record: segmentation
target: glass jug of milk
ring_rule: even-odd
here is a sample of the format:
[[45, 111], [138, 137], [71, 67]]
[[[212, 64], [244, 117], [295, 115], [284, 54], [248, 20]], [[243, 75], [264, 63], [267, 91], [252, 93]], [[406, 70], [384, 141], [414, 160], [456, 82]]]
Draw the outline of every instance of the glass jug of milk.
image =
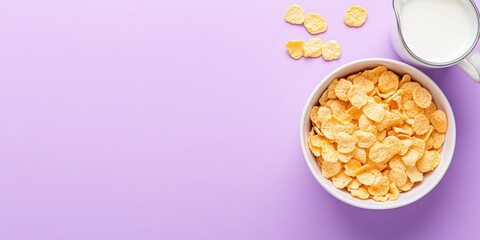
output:
[[479, 27], [479, 12], [473, 0], [393, 0], [393, 6], [396, 18], [396, 23], [391, 38], [393, 47], [402, 59], [407, 62], [421, 67], [434, 68], [440, 68], [457, 65], [471, 77], [475, 82], [480, 83], [480, 54], [474, 49], [479, 39], [480, 34]]

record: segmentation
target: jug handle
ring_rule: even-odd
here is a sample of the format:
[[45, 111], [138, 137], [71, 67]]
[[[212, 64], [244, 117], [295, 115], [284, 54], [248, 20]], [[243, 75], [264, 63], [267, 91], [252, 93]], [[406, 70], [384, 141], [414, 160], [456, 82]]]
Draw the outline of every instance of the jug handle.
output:
[[458, 63], [458, 66], [473, 80], [478, 83], [480, 83], [480, 53], [475, 50], [473, 50], [468, 56]]

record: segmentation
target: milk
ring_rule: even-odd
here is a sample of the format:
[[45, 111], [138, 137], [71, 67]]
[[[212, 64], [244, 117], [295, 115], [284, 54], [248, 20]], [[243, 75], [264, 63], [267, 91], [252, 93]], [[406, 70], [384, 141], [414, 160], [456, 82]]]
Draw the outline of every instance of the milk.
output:
[[405, 0], [404, 4], [399, 14], [402, 34], [407, 45], [414, 54], [423, 59], [430, 62], [447, 62], [452, 61], [458, 58], [468, 50], [475, 38], [476, 30], [472, 22], [471, 16], [460, 0]]

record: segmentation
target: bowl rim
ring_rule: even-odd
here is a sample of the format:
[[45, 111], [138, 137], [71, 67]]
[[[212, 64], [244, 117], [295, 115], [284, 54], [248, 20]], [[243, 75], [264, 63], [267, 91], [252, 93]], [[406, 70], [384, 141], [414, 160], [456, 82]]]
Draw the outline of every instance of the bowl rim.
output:
[[[456, 139], [456, 126], [454, 114], [449, 101], [443, 92], [431, 78], [420, 70], [403, 62], [397, 60], [385, 58], [364, 58], [349, 62], [335, 69], [325, 76], [315, 87], [309, 96], [302, 111], [300, 125], [300, 140], [303, 156], [311, 173], [319, 184], [329, 193], [337, 199], [346, 204], [360, 208], [374, 210], [383, 210], [399, 208], [415, 202], [423, 197], [436, 187], [443, 178], [450, 165], [455, 151]], [[378, 65], [384, 65], [385, 63], [397, 65], [407, 71], [405, 72], [415, 72], [420, 75], [424, 79], [431, 82], [432, 86], [445, 103], [445, 111], [449, 113], [449, 127], [452, 132], [451, 138], [452, 143], [450, 147], [452, 150], [447, 156], [445, 161], [446, 165], [443, 171], [439, 172], [437, 177], [430, 185], [426, 187], [424, 191], [414, 197], [404, 201], [395, 202], [389, 205], [382, 205], [381, 203], [373, 205], [366, 204], [365, 200], [356, 199], [353, 197], [345, 198], [344, 195], [341, 195], [339, 189], [334, 189], [333, 185], [328, 185], [323, 176], [315, 173], [316, 163], [312, 163], [310, 160], [310, 151], [307, 142], [303, 139], [306, 139], [305, 122], [310, 120], [305, 115], [310, 111], [309, 106], [317, 92], [330, 80], [333, 80], [340, 71], [355, 65], [366, 62], [369, 63], [374, 63]]]

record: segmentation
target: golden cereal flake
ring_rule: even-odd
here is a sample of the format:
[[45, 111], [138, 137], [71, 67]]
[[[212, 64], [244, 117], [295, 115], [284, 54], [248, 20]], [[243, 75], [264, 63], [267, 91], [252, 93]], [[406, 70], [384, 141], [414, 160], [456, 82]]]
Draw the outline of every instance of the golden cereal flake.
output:
[[291, 40], [286, 43], [286, 48], [290, 57], [291, 57], [296, 60], [300, 59], [303, 55], [303, 48], [304, 44], [305, 44], [303, 40]]
[[320, 15], [316, 13], [308, 13], [305, 18], [304, 21], [304, 25], [307, 31], [312, 34], [317, 34], [325, 32], [327, 29], [328, 25], [325, 19]]
[[345, 13], [344, 18], [344, 22], [347, 26], [352, 27], [359, 27], [363, 25], [366, 21], [367, 17], [367, 11], [366, 9], [362, 7], [357, 5], [353, 5], [348, 8]]
[[322, 54], [322, 50], [323, 42], [318, 38], [311, 38], [304, 44], [303, 49], [303, 56], [306, 57], [316, 58], [321, 56]]
[[324, 59], [324, 60], [329, 61], [338, 59], [340, 56], [341, 48], [338, 42], [334, 40], [329, 40], [322, 48], [322, 55]]
[[292, 4], [294, 5], [289, 6], [286, 11], [284, 17], [285, 21], [289, 23], [299, 25], [303, 23], [305, 18], [305, 14], [303, 8], [300, 6], [296, 4]]

